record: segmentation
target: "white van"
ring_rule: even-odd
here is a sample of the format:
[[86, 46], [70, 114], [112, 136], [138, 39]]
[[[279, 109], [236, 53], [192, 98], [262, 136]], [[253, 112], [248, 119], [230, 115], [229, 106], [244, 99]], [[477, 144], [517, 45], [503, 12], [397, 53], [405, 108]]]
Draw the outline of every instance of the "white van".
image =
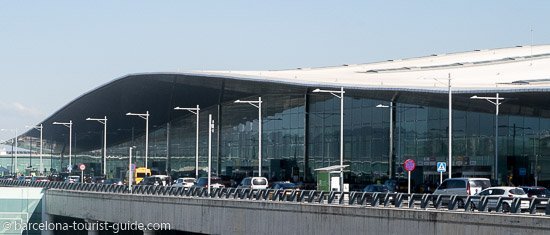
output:
[[484, 178], [450, 178], [452, 179], [447, 179], [443, 181], [441, 185], [434, 191], [433, 195], [463, 195], [467, 196], [467, 195], [471, 196], [476, 194], [485, 189], [491, 187], [490, 179]]
[[238, 187], [239, 188], [261, 189], [267, 189], [268, 185], [268, 181], [267, 178], [263, 177], [245, 177], [241, 182]]

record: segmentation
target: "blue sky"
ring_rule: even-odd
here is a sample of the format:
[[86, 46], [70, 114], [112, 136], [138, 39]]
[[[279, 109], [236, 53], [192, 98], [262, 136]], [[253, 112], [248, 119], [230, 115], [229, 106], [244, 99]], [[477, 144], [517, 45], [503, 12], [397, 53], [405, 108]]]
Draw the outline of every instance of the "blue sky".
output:
[[[132, 73], [201, 70], [259, 70], [310, 67], [369, 62], [442, 53], [531, 44], [531, 28], [533, 28], [533, 44], [550, 44], [550, 1], [289, 1], [65, 1], [0, 1], [0, 82], [2, 89], [0, 93], [0, 128], [20, 128], [38, 123], [81, 94], [121, 76]], [[9, 131], [0, 132], [0, 141], [9, 137]]]

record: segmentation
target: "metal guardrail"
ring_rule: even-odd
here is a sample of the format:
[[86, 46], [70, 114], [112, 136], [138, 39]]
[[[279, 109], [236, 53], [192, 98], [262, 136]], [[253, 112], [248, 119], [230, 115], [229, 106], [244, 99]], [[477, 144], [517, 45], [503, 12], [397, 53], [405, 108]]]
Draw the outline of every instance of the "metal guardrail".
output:
[[212, 188], [209, 195], [207, 188], [193, 187], [189, 188], [168, 186], [134, 185], [130, 191], [128, 186], [122, 185], [91, 184], [56, 182], [34, 182], [11, 180], [0, 180], [0, 186], [15, 187], [37, 187], [49, 189], [57, 189], [92, 192], [125, 194], [142, 195], [156, 195], [180, 197], [208, 198], [242, 200], [250, 200], [280, 202], [288, 202], [314, 204], [330, 204], [351, 206], [368, 207], [407, 208], [411, 209], [461, 211], [487, 213], [491, 212], [530, 215], [537, 215], [550, 216], [550, 199], [544, 198], [518, 198], [475, 196], [445, 195], [393, 193], [342, 192], [309, 190], [281, 190], [267, 189], [263, 190], [236, 188]]

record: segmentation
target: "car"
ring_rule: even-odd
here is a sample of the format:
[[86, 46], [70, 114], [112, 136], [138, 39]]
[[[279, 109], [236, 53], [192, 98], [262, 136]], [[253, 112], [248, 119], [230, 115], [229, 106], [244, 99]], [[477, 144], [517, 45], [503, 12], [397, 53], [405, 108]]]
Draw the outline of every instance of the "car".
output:
[[277, 181], [272, 184], [270, 188], [273, 189], [280, 190], [278, 189], [289, 190], [300, 190], [297, 184], [287, 181]]
[[64, 182], [67, 183], [80, 183], [80, 176], [68, 176], [65, 180]]
[[461, 195], [468, 196], [474, 195], [479, 192], [487, 188], [491, 187], [490, 179], [485, 178], [451, 178], [443, 181], [432, 194], [437, 195]]
[[[273, 182], [270, 187], [270, 189], [279, 190], [277, 191], [282, 190], [284, 195], [290, 195], [295, 192], [298, 197], [301, 193], [300, 189], [298, 185], [289, 181], [276, 181], [278, 182]], [[275, 192], [270, 191], [269, 194], [268, 198], [271, 200]]]
[[92, 177], [91, 178], [90, 184], [91, 183], [101, 184], [105, 182], [103, 181], [107, 179], [106, 178], [105, 176], [94, 176]]
[[222, 179], [223, 183], [226, 186], [224, 187], [229, 187], [234, 188], [238, 186], [238, 185], [237, 181], [236, 181], [229, 176], [225, 175], [220, 175], [219, 177]]
[[398, 178], [400, 179], [389, 179], [384, 182], [384, 184], [387, 188], [389, 193], [401, 192], [405, 193], [407, 192], [408, 182], [406, 179]]
[[380, 184], [368, 184], [363, 190], [363, 192], [369, 192], [373, 193], [375, 192], [384, 193], [388, 193], [389, 191], [387, 187], [387, 186]]
[[241, 182], [238, 187], [239, 188], [261, 189], [267, 189], [268, 185], [268, 181], [267, 178], [263, 177], [245, 177]]
[[16, 177], [12, 175], [5, 175], [1, 177], [0, 178], [3, 180], [14, 180], [18, 177]]
[[32, 178], [32, 176], [26, 176], [20, 175], [22, 176], [18, 176], [17, 179], [19, 181], [21, 181], [30, 182]]
[[189, 177], [185, 177], [183, 178], [179, 178], [174, 182], [173, 186], [178, 187], [190, 188], [191, 187], [195, 184], [196, 180], [197, 179]]
[[150, 176], [146, 177], [145, 177], [137, 184], [140, 185], [162, 185], [164, 184], [162, 179], [158, 177]]
[[[550, 198], [550, 190], [547, 189], [547, 188], [540, 186], [520, 186], [518, 187], [522, 188], [530, 198], [543, 198], [547, 199]], [[544, 205], [548, 204], [548, 201], [546, 200], [542, 200], [544, 201], [540, 201], [540, 205]]]
[[[225, 188], [225, 185], [223, 184], [223, 180], [219, 177], [211, 177], [211, 188]], [[193, 187], [198, 188], [204, 188], [208, 187], [208, 177], [200, 177], [197, 181], [195, 185], [193, 185]]]
[[[453, 195], [468, 196], [472, 196], [491, 186], [490, 180], [486, 178], [451, 178], [443, 181], [436, 189], [433, 193], [433, 195]], [[465, 204], [465, 200], [459, 199], [457, 203], [459, 208], [464, 208]], [[448, 198], [443, 198], [442, 203], [447, 204], [449, 200]], [[433, 198], [433, 203], [436, 204], [436, 198]]]
[[[489, 187], [477, 193], [476, 196], [484, 196], [489, 198], [487, 204], [488, 210], [496, 209], [498, 200], [500, 197], [504, 198], [503, 202], [501, 207], [503, 212], [510, 212], [513, 198], [528, 198], [527, 194], [521, 188], [517, 187]], [[525, 200], [521, 202], [520, 209], [528, 209], [530, 201]], [[479, 199], [473, 197], [472, 202], [472, 206], [475, 208], [479, 203]]]
[[528, 197], [545, 198], [550, 198], [550, 190], [547, 189], [547, 188], [539, 186], [518, 186], [523, 189], [526, 194], [527, 192]]
[[49, 174], [48, 178], [50, 181], [61, 182], [65, 180], [68, 175], [69, 174], [63, 173], [55, 173], [50, 175]]
[[162, 183], [161, 185], [166, 186], [172, 185], [170, 184], [172, 183], [171, 176], [167, 175], [153, 175], [150, 177], [156, 177], [160, 179]]
[[47, 178], [49, 177], [43, 176], [33, 176], [31, 179], [32, 182], [48, 182], [51, 181]]
[[110, 179], [105, 179], [101, 181], [102, 184], [117, 185], [124, 185], [124, 183], [121, 179], [117, 178], [108, 178]]

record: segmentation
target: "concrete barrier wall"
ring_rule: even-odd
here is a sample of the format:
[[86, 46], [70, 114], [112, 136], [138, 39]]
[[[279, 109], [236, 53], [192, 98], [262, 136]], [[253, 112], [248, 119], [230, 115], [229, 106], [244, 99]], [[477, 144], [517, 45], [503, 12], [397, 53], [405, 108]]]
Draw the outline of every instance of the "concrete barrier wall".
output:
[[52, 189], [46, 192], [46, 209], [49, 214], [94, 220], [123, 223], [132, 222], [153, 223], [168, 222], [174, 230], [211, 234], [375, 234], [550, 234], [550, 218], [539, 216], [492, 214], [381, 208], [272, 202], [189, 198], [166, 196], [153, 196], [114, 194], [57, 190]]

